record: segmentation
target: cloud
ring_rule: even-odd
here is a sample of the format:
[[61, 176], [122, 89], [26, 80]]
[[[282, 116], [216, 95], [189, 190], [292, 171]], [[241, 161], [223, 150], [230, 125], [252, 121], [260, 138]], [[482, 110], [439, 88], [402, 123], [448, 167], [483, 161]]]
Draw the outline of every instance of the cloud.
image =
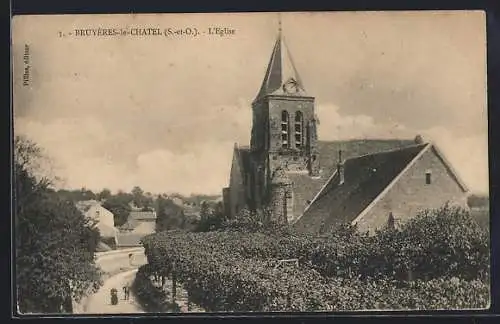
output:
[[137, 159], [137, 168], [136, 177], [142, 188], [154, 192], [178, 192], [184, 194], [197, 193], [220, 194], [223, 187], [227, 186], [230, 166], [233, 142], [214, 142], [208, 145], [195, 148], [192, 152], [181, 154], [176, 154], [164, 149], [159, 149], [141, 154]]
[[[166, 16], [170, 25], [197, 25], [200, 29], [218, 25], [231, 26], [238, 31], [235, 36], [197, 39], [173, 38], [67, 38], [63, 41], [50, 36], [64, 29], [71, 30], [76, 25], [96, 25], [96, 17], [73, 16], [49, 17], [29, 17], [29, 29], [17, 24], [13, 39], [14, 71], [22, 71], [24, 44], [30, 43], [33, 73], [30, 88], [22, 87], [22, 74], [15, 73], [14, 95], [16, 133], [25, 134], [44, 148], [55, 164], [54, 173], [66, 179], [65, 186], [76, 188], [84, 186], [97, 190], [104, 188], [129, 190], [137, 184], [149, 191], [220, 192], [221, 187], [227, 185], [233, 142], [248, 144], [250, 139], [252, 112], [250, 104], [262, 81], [275, 38], [277, 18], [274, 14], [223, 15], [168, 15], [100, 17], [101, 25], [164, 25]], [[323, 140], [359, 138], [412, 138], [418, 133], [435, 140], [472, 188], [487, 188], [485, 57], [484, 16], [476, 13], [420, 13], [381, 13], [291, 13], [283, 15], [286, 39], [309, 94], [317, 98], [316, 111], [320, 118], [319, 137]]]
[[341, 115], [339, 112], [340, 108], [334, 104], [319, 104], [316, 109], [320, 122], [318, 128], [319, 138], [323, 140], [338, 140], [358, 138], [358, 139], [365, 138], [390, 139], [391, 138], [413, 138], [416, 133], [411, 132], [406, 126], [396, 121], [387, 124], [375, 123], [373, 116], [360, 114], [356, 115]]
[[[15, 124], [16, 134], [24, 135], [33, 140], [41, 147], [53, 163], [53, 173], [62, 179], [58, 186], [70, 188], [85, 187], [96, 191], [106, 188], [113, 190], [130, 190], [133, 186], [140, 185], [145, 191], [158, 192], [178, 192], [184, 194], [197, 193], [220, 194], [222, 188], [227, 185], [234, 141], [220, 141], [208, 139], [203, 143], [192, 144], [189, 151], [181, 153], [160, 146], [151, 150], [145, 150], [135, 155], [122, 151], [130, 141], [130, 137], [123, 133], [111, 131], [101, 119], [92, 117], [75, 119], [62, 117], [46, 123], [17, 117]], [[239, 127], [237, 118], [235, 122]]]
[[488, 192], [489, 177], [488, 172], [488, 144], [486, 126], [482, 134], [470, 136], [462, 136], [443, 126], [424, 129], [413, 129], [397, 122], [385, 124], [375, 123], [373, 117], [366, 115], [353, 115], [347, 116], [339, 114], [339, 107], [333, 104], [321, 104], [316, 108], [321, 123], [318, 128], [319, 138], [323, 140], [355, 139], [366, 138], [391, 139], [395, 138], [404, 139], [412, 139], [418, 134], [422, 135], [426, 141], [431, 141], [438, 146], [460, 176], [472, 191], [483, 192]]
[[487, 194], [489, 187], [488, 144], [487, 135], [469, 136], [460, 136], [455, 134], [443, 127], [435, 127], [430, 129], [424, 130], [421, 133], [423, 137], [434, 142], [442, 151], [453, 167], [467, 185], [471, 191], [475, 191]]
[[[213, 133], [208, 133], [206, 138], [197, 134], [198, 140], [190, 143], [187, 150], [170, 149], [166, 141], [164, 146], [159, 140], [149, 144], [144, 138], [133, 138], [123, 129], [109, 127], [109, 123], [96, 117], [89, 116], [82, 118], [58, 118], [46, 123], [20, 117], [16, 119], [15, 125], [16, 133], [26, 135], [42, 147], [52, 162], [52, 173], [65, 180], [61, 185], [70, 188], [86, 187], [93, 190], [108, 188], [112, 190], [130, 190], [133, 186], [140, 185], [145, 191], [158, 192], [177, 192], [185, 194], [196, 193], [218, 194], [223, 187], [227, 186], [234, 142], [246, 145], [249, 141], [251, 125], [251, 111], [245, 107], [245, 102], [242, 98], [237, 106], [207, 107], [215, 113], [220, 112], [231, 125], [226, 129], [217, 126], [220, 115], [204, 123], [213, 123], [215, 128]], [[320, 121], [318, 132], [320, 140], [341, 140], [357, 138], [375, 138], [382, 139], [397, 138], [412, 139], [418, 134], [438, 145], [470, 188], [475, 191], [488, 192], [488, 151], [486, 135], [468, 136], [460, 136], [444, 127], [435, 127], [428, 129], [411, 129], [399, 123], [385, 124], [376, 124], [370, 115], [355, 115], [347, 116], [339, 114], [339, 107], [333, 104], [321, 104], [316, 108]], [[190, 129], [196, 129], [196, 121], [190, 120], [190, 128], [182, 125], [177, 125], [181, 130], [178, 136]], [[203, 122], [203, 118], [198, 117], [197, 122]]]

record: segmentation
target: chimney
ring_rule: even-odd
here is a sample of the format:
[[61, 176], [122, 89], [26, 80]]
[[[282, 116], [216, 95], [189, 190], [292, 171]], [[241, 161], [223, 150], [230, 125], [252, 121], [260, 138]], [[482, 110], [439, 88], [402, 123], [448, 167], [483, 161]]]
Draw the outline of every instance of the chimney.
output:
[[419, 145], [424, 143], [424, 141], [423, 137], [419, 134], [417, 135], [416, 136], [414, 140], [415, 144], [418, 144]]
[[339, 184], [343, 184], [345, 180], [344, 167], [344, 163], [342, 159], [342, 150], [339, 150], [339, 160], [337, 166], [337, 171], [339, 175]]

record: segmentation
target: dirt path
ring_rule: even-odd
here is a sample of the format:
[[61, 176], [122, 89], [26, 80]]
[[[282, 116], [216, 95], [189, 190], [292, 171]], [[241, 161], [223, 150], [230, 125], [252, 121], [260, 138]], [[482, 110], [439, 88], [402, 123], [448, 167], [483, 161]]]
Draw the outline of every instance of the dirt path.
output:
[[[135, 313], [144, 313], [139, 304], [135, 302], [132, 292], [130, 294], [130, 300], [123, 300], [123, 294], [122, 287], [126, 284], [130, 287], [135, 277], [137, 269], [122, 272], [107, 279], [97, 293], [93, 295], [89, 298], [85, 313], [90, 314], [112, 314]], [[115, 287], [118, 291], [118, 296], [119, 300], [117, 305], [111, 305], [110, 294], [110, 290]]]

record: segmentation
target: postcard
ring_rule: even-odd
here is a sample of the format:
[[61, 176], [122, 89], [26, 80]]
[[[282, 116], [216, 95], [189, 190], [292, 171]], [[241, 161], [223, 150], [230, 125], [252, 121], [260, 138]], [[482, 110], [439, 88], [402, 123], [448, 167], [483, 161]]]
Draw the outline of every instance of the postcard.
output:
[[485, 14], [481, 11], [426, 11], [61, 15], [16, 15], [12, 21], [14, 183], [15, 257], [15, 297], [18, 314], [126, 314], [402, 311], [487, 309], [490, 305], [489, 201]]

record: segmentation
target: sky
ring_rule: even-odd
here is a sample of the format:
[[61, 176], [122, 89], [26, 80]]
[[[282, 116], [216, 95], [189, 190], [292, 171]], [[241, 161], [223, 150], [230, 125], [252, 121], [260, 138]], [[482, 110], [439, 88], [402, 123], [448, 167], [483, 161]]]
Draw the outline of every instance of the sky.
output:
[[[13, 23], [14, 101], [14, 134], [26, 136], [36, 142], [50, 158], [53, 173], [62, 179], [58, 187], [121, 190], [130, 191], [135, 185], [154, 193], [194, 193], [219, 194], [228, 183], [234, 142], [248, 146], [252, 121], [251, 102], [259, 90], [276, 37], [279, 18], [278, 13], [250, 13], [246, 14], [207, 14], [31, 16], [16, 18]], [[485, 18], [483, 12], [399, 12], [281, 13], [283, 35], [308, 94], [315, 97], [320, 141], [368, 138], [397, 138], [412, 139], [418, 134], [438, 145], [472, 191], [484, 193], [488, 192], [488, 179]], [[230, 28], [235, 34], [222, 36], [203, 34], [198, 37], [134, 36], [75, 36], [74, 29], [99, 28], [195, 28], [206, 33], [209, 27]], [[29, 86], [22, 86], [23, 69], [29, 64]], [[29, 63], [22, 62], [26, 43], [29, 47]]]

